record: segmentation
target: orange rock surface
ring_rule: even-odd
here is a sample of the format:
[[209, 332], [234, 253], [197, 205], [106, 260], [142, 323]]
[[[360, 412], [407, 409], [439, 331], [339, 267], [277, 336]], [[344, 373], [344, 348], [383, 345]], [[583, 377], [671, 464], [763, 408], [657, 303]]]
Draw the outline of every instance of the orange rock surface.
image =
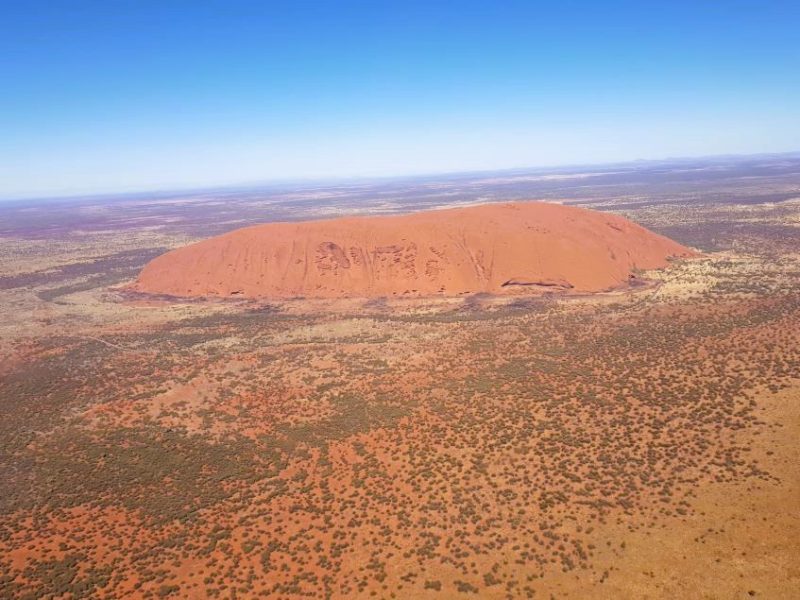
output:
[[439, 210], [396, 216], [352, 217], [290, 223], [271, 223], [243, 228], [165, 253], [145, 266], [134, 286], [137, 291], [186, 297], [201, 296], [267, 298], [315, 297], [319, 298], [457, 294], [481, 292], [500, 293], [516, 290], [594, 292], [626, 285], [635, 270], [665, 267], [669, 258], [693, 256], [692, 250], [616, 215], [550, 203], [518, 202]]

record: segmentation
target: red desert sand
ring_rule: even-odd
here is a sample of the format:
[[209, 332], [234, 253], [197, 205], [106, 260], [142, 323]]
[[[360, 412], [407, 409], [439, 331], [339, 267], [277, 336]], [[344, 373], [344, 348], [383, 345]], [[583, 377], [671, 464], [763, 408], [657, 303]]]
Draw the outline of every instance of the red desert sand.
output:
[[453, 295], [478, 292], [501, 293], [515, 290], [540, 291], [599, 292], [626, 285], [636, 270], [666, 267], [669, 258], [694, 256], [694, 251], [616, 215], [550, 203], [517, 202], [421, 212], [408, 215], [353, 217], [290, 223], [271, 223], [243, 228], [169, 252], [146, 264], [133, 288], [141, 292], [187, 297], [312, 298]]

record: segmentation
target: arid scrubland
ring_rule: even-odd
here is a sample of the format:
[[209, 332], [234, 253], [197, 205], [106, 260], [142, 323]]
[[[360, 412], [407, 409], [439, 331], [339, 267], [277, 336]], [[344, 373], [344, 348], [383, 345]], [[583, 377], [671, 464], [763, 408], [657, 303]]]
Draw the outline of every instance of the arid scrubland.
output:
[[38, 244], [5, 234], [0, 282], [0, 444], [0, 596], [10, 598], [244, 598], [265, 595], [278, 598], [640, 598], [793, 598], [799, 589], [800, 381], [800, 205], [787, 201], [761, 204], [699, 204], [689, 211], [662, 203], [620, 209], [624, 216], [707, 252], [704, 256], [643, 275], [651, 284], [616, 293], [582, 297], [542, 296], [252, 302], [192, 302], [133, 295], [120, 289], [154, 253], [192, 238], [191, 232], [136, 230], [103, 253], [67, 234], [60, 236], [49, 259]]

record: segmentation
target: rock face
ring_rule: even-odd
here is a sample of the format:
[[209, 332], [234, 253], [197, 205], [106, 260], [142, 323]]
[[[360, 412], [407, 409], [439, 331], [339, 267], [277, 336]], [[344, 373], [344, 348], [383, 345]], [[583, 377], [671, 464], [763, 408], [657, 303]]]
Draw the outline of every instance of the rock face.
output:
[[480, 292], [498, 293], [567, 290], [575, 292], [595, 292], [626, 285], [634, 270], [665, 267], [669, 257], [693, 256], [693, 251], [616, 215], [548, 203], [520, 202], [431, 211], [397, 216], [353, 217], [291, 223], [272, 223], [243, 228], [166, 253], [146, 265], [134, 286], [137, 291], [186, 297], [308, 298], [371, 297], [411, 295], [451, 295]]

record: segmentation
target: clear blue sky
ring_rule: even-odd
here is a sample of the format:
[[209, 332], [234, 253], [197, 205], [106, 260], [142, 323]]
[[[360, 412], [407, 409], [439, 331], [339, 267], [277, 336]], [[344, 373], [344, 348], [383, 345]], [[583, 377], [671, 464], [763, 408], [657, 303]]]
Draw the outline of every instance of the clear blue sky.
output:
[[0, 197], [208, 185], [312, 177], [403, 174], [713, 154], [800, 150], [800, 1], [675, 0], [622, 2], [378, 1], [365, 2], [113, 0], [0, 0]]

